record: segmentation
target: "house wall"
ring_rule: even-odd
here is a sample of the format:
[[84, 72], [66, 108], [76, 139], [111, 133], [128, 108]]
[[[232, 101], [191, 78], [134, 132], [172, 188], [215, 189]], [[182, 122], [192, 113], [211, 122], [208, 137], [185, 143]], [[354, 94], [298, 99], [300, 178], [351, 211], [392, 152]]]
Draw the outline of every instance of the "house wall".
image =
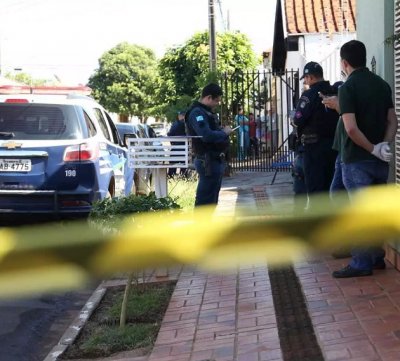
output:
[[[385, 39], [394, 34], [394, 0], [377, 1], [375, 0], [358, 0], [357, 13], [357, 38], [365, 44], [367, 49], [367, 66], [372, 70], [371, 62], [373, 57], [375, 57], [376, 63], [376, 73], [388, 82], [394, 90], [394, 57], [393, 46], [384, 44]], [[392, 182], [395, 180], [395, 165], [393, 161], [390, 168], [389, 181]], [[371, 28], [373, 25], [373, 31]]]
[[358, 0], [357, 7], [357, 38], [361, 41], [365, 43], [367, 50], [367, 65], [371, 70], [371, 61], [374, 56], [376, 60], [376, 73], [386, 80], [393, 89], [394, 81], [394, 59], [393, 46], [385, 45], [384, 40], [393, 34], [394, 30], [394, 0], [377, 1], [375, 0]]
[[288, 52], [287, 55], [286, 69], [298, 69], [302, 70], [305, 64], [310, 61], [315, 61], [321, 64], [324, 70], [324, 77], [333, 83], [341, 79], [340, 76], [340, 62], [338, 50], [342, 44], [357, 37], [355, 33], [345, 33], [341, 34], [305, 34], [299, 38], [299, 51]]
[[[358, 38], [365, 43], [367, 50], [367, 65], [371, 68], [371, 60], [374, 55], [376, 59], [376, 73], [386, 80], [391, 86], [395, 93], [394, 80], [394, 57], [393, 46], [384, 44], [384, 40], [394, 33], [394, 18], [395, 0], [375, 1], [377, 0], [358, 0], [359, 6], [357, 6], [357, 28]], [[400, 255], [400, 242], [393, 241], [386, 243], [387, 259], [400, 270]], [[395, 162], [392, 162], [389, 177], [389, 181], [395, 181]], [[396, 108], [399, 109], [399, 100], [397, 99]], [[396, 152], [399, 153], [399, 146], [397, 143]], [[373, 31], [371, 31], [371, 24], [373, 27]], [[399, 139], [399, 133], [396, 138]], [[400, 182], [399, 178], [396, 182]]]

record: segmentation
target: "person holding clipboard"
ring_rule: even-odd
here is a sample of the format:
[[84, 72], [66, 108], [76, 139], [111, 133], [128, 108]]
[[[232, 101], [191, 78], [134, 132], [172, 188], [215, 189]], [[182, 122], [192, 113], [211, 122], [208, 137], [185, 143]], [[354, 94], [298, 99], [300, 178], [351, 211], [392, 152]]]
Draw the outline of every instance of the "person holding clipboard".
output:
[[200, 100], [194, 102], [187, 112], [185, 118], [186, 127], [188, 135], [194, 137], [192, 141], [195, 156], [194, 165], [199, 177], [199, 180], [196, 192], [195, 207], [206, 205], [217, 204], [223, 176], [226, 164], [226, 153], [229, 147], [229, 136], [232, 132], [232, 127], [226, 126], [221, 129], [218, 123], [217, 114], [213, 112], [220, 103], [223, 92], [220, 86], [211, 82], [203, 88]]

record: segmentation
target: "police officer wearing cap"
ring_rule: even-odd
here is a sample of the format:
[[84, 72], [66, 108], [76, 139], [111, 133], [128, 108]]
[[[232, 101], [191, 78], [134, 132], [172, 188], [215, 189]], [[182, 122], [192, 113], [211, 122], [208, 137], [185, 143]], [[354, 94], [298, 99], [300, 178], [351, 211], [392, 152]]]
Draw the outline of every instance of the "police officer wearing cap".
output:
[[337, 91], [331, 86], [329, 82], [324, 80], [322, 67], [317, 62], [310, 62], [305, 65], [303, 74], [304, 84], [309, 88], [302, 95], [297, 105], [293, 119], [293, 123], [297, 128], [297, 133], [303, 147], [303, 161], [305, 182], [308, 195], [309, 194], [320, 192], [329, 191], [330, 185], [333, 177], [335, 161], [337, 154], [332, 148], [335, 131], [339, 116], [335, 110], [327, 108], [322, 104], [322, 97], [335, 94]]
[[192, 140], [193, 149], [195, 156], [194, 165], [199, 177], [199, 180], [196, 193], [195, 206], [217, 204], [223, 176], [225, 168], [225, 155], [229, 146], [228, 136], [233, 130], [228, 126], [220, 128], [217, 115], [213, 111], [220, 103], [222, 95], [222, 90], [219, 85], [211, 83], [204, 87], [199, 101], [195, 101], [186, 114], [185, 119], [188, 134], [195, 137]]

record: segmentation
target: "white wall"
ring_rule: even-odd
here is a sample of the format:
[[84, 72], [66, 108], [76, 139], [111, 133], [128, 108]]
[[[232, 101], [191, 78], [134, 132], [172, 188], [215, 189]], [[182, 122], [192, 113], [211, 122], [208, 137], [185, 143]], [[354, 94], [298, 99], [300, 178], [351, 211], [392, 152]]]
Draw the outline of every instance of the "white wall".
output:
[[[385, 45], [384, 40], [394, 34], [394, 8], [395, 0], [386, 0], [382, 1], [372, 0], [358, 0], [357, 7], [357, 27], [358, 39], [366, 44], [367, 52], [367, 65], [371, 70], [371, 60], [374, 56], [376, 60], [376, 73], [386, 80], [394, 91], [394, 54], [392, 45]], [[395, 177], [395, 165], [392, 161], [390, 165], [389, 181], [394, 181]]]
[[295, 69], [299, 68], [301, 72], [305, 64], [310, 61], [314, 61], [320, 63], [324, 70], [324, 78], [332, 83], [340, 80], [340, 62], [338, 50], [343, 43], [356, 38], [356, 33], [345, 33], [341, 34], [306, 34], [301, 38], [299, 40], [299, 52], [288, 52], [286, 66], [287, 69]]
[[376, 73], [382, 77], [393, 87], [394, 79], [394, 61], [393, 46], [384, 44], [384, 40], [394, 34], [394, 1], [388, 0], [383, 1], [371, 0], [358, 0], [357, 5], [357, 38], [361, 41], [365, 43], [367, 50], [367, 65], [371, 70], [371, 61], [374, 56], [376, 60]]

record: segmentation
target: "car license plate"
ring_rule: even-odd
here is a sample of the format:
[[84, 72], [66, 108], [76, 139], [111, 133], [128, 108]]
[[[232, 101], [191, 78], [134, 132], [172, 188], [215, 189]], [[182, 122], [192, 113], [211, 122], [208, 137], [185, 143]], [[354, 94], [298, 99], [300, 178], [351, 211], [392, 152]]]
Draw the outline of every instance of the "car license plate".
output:
[[27, 172], [31, 171], [31, 160], [29, 159], [0, 159], [0, 172]]

